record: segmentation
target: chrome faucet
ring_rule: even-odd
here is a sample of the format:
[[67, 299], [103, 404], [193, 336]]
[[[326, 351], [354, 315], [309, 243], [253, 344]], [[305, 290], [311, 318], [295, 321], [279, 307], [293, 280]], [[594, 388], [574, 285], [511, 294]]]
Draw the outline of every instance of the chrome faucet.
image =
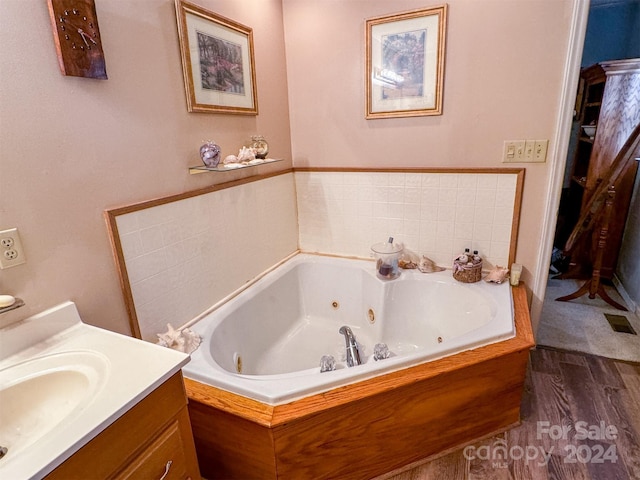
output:
[[351, 367], [362, 364], [357, 346], [356, 338], [349, 326], [343, 326], [339, 329], [339, 333], [343, 334], [345, 338], [346, 346], [346, 357], [347, 365]]

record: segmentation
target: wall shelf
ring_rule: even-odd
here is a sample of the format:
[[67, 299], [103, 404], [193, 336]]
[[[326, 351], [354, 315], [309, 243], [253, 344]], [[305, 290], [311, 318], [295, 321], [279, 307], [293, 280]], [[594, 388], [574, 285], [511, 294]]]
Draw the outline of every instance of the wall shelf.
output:
[[216, 167], [208, 167], [203, 165], [201, 166], [189, 167], [189, 173], [193, 175], [194, 174], [198, 174], [210, 172], [227, 172], [247, 168], [255, 167], [276, 162], [283, 161], [283, 159], [264, 159], [266, 160], [254, 163], [238, 164], [230, 164], [224, 165], [220, 164]]

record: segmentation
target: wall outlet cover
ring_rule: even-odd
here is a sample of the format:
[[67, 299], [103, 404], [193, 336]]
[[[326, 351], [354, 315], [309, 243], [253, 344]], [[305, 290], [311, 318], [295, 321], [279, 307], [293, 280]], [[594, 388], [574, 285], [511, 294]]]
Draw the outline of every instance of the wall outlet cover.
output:
[[24, 251], [18, 230], [15, 228], [0, 231], [0, 269], [8, 268], [22, 264], [26, 262]]

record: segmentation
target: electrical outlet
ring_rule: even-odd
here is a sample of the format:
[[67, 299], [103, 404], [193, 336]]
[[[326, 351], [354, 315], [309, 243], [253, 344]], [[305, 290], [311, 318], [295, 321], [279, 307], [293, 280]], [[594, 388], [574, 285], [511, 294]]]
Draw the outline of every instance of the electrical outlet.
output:
[[13, 228], [4, 231], [0, 231], [0, 269], [4, 269], [22, 264], [26, 262], [26, 258], [24, 252], [19, 234], [17, 228]]
[[0, 241], [0, 245], [5, 248], [11, 248], [14, 244], [14, 239], [11, 237], [5, 237], [7, 238], [2, 238]]

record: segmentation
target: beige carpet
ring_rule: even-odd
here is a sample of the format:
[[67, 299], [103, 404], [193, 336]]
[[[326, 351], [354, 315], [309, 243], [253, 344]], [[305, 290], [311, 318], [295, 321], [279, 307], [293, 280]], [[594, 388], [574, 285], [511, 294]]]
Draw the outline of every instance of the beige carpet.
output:
[[[587, 353], [615, 359], [640, 363], [640, 318], [630, 311], [625, 312], [611, 307], [598, 296], [594, 300], [585, 295], [569, 302], [557, 302], [556, 298], [573, 293], [581, 286], [584, 281], [550, 279], [548, 283], [540, 323], [537, 334], [537, 341], [539, 345]], [[614, 331], [605, 317], [604, 313], [626, 316], [636, 335]], [[606, 287], [607, 293], [620, 304], [626, 305], [614, 287]]]

